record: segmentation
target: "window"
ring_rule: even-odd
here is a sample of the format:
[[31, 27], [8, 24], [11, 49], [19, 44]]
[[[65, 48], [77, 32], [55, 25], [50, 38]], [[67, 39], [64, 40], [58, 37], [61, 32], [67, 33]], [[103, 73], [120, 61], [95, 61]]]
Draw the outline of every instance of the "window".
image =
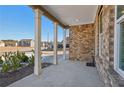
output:
[[117, 6], [117, 19], [119, 19], [124, 13], [124, 5], [121, 5]]
[[124, 77], [124, 6], [120, 5], [118, 5], [117, 7], [116, 5], [115, 12], [116, 13], [115, 16], [116, 14], [115, 20], [116, 24], [115, 22], [116, 27], [115, 25], [116, 28], [115, 31], [115, 38], [114, 42], [115, 40], [114, 51], [115, 51], [114, 56], [115, 66], [114, 67], [117, 72], [123, 77]]
[[124, 22], [121, 22], [120, 25], [120, 43], [119, 47], [120, 45], [119, 50], [120, 48], [119, 53], [119, 68], [124, 71]]
[[102, 57], [102, 53], [103, 45], [103, 22], [102, 19], [103, 21], [102, 15], [102, 13], [103, 15], [102, 10], [99, 15], [99, 56]]

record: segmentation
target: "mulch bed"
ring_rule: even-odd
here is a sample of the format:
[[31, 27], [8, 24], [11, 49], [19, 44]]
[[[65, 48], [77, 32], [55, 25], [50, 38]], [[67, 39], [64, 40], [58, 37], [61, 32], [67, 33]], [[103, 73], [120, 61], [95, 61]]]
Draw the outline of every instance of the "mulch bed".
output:
[[[17, 81], [33, 73], [34, 69], [34, 66], [28, 65], [30, 66], [23, 67], [20, 69], [16, 71], [5, 73], [0, 73], [0, 87], [4, 87], [9, 85], [15, 82], [16, 81]], [[53, 64], [49, 63], [42, 63], [42, 68], [48, 67], [49, 66]]]

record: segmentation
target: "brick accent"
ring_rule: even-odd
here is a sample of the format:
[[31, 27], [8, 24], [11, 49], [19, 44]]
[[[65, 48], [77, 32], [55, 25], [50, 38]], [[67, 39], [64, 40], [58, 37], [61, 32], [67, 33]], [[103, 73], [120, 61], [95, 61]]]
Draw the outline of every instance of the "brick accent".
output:
[[[114, 23], [115, 15], [115, 6], [113, 5], [104, 5], [101, 10], [102, 12], [102, 22], [103, 30], [102, 28], [103, 33], [102, 35], [103, 39], [102, 46], [103, 46], [101, 50], [101, 57], [99, 54], [99, 40], [100, 42], [99, 33], [99, 9], [98, 12], [96, 15], [95, 23], [93, 24], [89, 24], [77, 26], [71, 26], [70, 29], [70, 45], [69, 56], [71, 60], [86, 60], [91, 58], [91, 50], [95, 48], [95, 59], [96, 65], [100, 78], [105, 84], [105, 86], [124, 86], [124, 80], [114, 69], [114, 27], [115, 21]], [[95, 45], [94, 43], [95, 40]]]
[[72, 26], [70, 28], [70, 34], [69, 32], [70, 40], [70, 45], [69, 54], [69, 58], [72, 60], [88, 60], [91, 56], [91, 50], [94, 49], [95, 41], [94, 25], [95, 24], [85, 24], [87, 25]]
[[[98, 18], [99, 20], [99, 15], [96, 16], [95, 25], [95, 57], [97, 69], [102, 80], [104, 81], [106, 87], [107, 86], [120, 86], [120, 81], [122, 77], [120, 77], [120, 75], [114, 71], [114, 27], [115, 11], [114, 13], [115, 9], [115, 6], [110, 5], [107, 5], [103, 6], [101, 11], [103, 12], [102, 18], [103, 22], [103, 41], [102, 45], [103, 45], [102, 53], [102, 57], [100, 57], [98, 52], [99, 50], [99, 28], [98, 30], [99, 25]], [[122, 85], [121, 83], [121, 87]], [[121, 82], [122, 83], [122, 81]]]

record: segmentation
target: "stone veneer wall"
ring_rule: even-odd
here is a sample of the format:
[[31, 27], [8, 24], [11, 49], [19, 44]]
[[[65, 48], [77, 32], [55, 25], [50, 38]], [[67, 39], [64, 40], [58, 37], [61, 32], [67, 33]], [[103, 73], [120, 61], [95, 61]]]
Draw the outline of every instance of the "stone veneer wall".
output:
[[99, 24], [98, 19], [99, 21], [99, 17], [98, 13], [96, 16], [95, 25], [95, 58], [97, 69], [99, 73], [100, 77], [103, 81], [105, 84], [105, 86], [123, 86], [123, 84], [121, 80], [122, 80], [119, 74], [116, 73], [116, 71], [114, 71], [114, 27], [115, 11], [115, 6], [110, 5], [107, 5], [103, 6], [101, 11], [103, 12], [102, 18], [103, 22], [103, 41], [102, 46], [103, 44], [102, 54], [103, 55], [99, 56]]
[[69, 59], [72, 60], [89, 60], [87, 59], [91, 58], [91, 50], [94, 49], [95, 41], [94, 25], [95, 24], [85, 24], [87, 25], [72, 26], [71, 25], [69, 34], [70, 38], [70, 43], [69, 41], [70, 45], [69, 54]]
[[[103, 40], [102, 45], [103, 47], [101, 53], [101, 57], [99, 54], [99, 13], [97, 13], [96, 16], [95, 22], [94, 24], [90, 24], [77, 26], [71, 26], [70, 29], [70, 46], [69, 55], [70, 59], [75, 60], [82, 60], [89, 59], [91, 56], [91, 49], [94, 49], [94, 40], [95, 42], [95, 60], [97, 69], [101, 80], [104, 82], [105, 86], [124, 86], [124, 78], [121, 77], [114, 69], [114, 27], [115, 21], [114, 23], [115, 15], [115, 6], [113, 5], [104, 5], [101, 10], [103, 14], [102, 13], [102, 18], [103, 24], [102, 22], [103, 28]], [[100, 5], [99, 7], [101, 7]], [[99, 12], [99, 10], [97, 11]]]

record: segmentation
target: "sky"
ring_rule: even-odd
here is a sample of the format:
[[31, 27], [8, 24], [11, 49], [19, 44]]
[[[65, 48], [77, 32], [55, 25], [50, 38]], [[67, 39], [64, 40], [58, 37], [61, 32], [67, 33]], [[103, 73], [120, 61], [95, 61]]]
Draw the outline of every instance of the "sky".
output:
[[[34, 34], [35, 22], [34, 24], [35, 20], [34, 18], [35, 16], [34, 12], [30, 7], [26, 6], [4, 6], [0, 5], [0, 40], [1, 40], [5, 39], [3, 40], [11, 39], [15, 40], [24, 39], [34, 39]], [[53, 22], [46, 17], [44, 16], [42, 16], [42, 37], [41, 35], [42, 39], [40, 40], [45, 41], [47, 41], [49, 36], [49, 41], [53, 41], [54, 31], [54, 26]], [[62, 41], [63, 39], [63, 28], [59, 26], [58, 27], [58, 41]]]

